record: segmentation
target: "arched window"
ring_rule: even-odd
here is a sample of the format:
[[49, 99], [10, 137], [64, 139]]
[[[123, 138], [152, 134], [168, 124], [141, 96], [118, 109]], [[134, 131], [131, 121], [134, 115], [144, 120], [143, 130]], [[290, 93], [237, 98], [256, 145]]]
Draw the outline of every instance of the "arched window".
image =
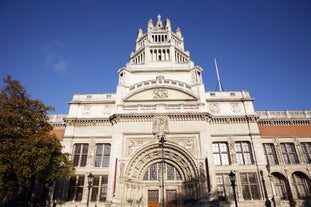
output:
[[280, 174], [276, 173], [271, 174], [273, 175], [273, 181], [274, 183], [277, 196], [281, 198], [282, 199], [288, 199], [289, 196], [287, 192], [288, 192], [286, 185], [286, 181], [285, 177]]
[[308, 196], [309, 192], [308, 180], [307, 176], [302, 173], [298, 172], [296, 172], [292, 174], [292, 183], [295, 188], [295, 189], [297, 193], [298, 198], [301, 199], [306, 198]]
[[[155, 163], [148, 168], [144, 175], [143, 180], [156, 180], [160, 179], [160, 176], [162, 163]], [[181, 180], [181, 176], [177, 169], [173, 166], [169, 164], [165, 163], [164, 167], [165, 173], [165, 179], [168, 180]]]

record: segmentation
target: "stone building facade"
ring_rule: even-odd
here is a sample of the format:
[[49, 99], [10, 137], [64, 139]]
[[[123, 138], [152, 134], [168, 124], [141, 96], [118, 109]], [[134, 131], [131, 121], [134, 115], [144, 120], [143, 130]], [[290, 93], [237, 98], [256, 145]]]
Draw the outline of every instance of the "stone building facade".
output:
[[[85, 206], [89, 197], [89, 206], [105, 206], [118, 207], [139, 206], [143, 207], [164, 206], [170, 207], [199, 206], [235, 206], [233, 191], [229, 177], [231, 170], [236, 175], [236, 197], [238, 206], [252, 207], [268, 205], [277, 206], [303, 206], [307, 204], [310, 193], [311, 147], [311, 111], [254, 111], [253, 100], [248, 91], [206, 91], [202, 79], [202, 69], [191, 61], [189, 52], [184, 50], [184, 40], [180, 27], [173, 31], [169, 18], [162, 22], [160, 14], [155, 21], [149, 20], [147, 31], [138, 30], [135, 51], [131, 53], [129, 62], [118, 70], [119, 80], [115, 94], [74, 94], [70, 104], [69, 114], [65, 115], [50, 115], [51, 122], [55, 127], [54, 133], [60, 138], [64, 152], [70, 153], [76, 169], [74, 176], [69, 181], [60, 180], [56, 182], [53, 199], [57, 203], [62, 206], [74, 207]], [[87, 177], [91, 172], [94, 177], [92, 187], [88, 189], [88, 181]]]

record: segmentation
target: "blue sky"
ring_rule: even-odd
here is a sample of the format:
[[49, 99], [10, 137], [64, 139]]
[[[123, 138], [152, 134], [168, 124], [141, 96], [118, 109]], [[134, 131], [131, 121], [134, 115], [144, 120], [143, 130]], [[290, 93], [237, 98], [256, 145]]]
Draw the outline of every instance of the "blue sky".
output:
[[185, 41], [185, 49], [190, 51], [191, 59], [204, 70], [203, 77], [207, 92], [216, 90], [217, 81], [213, 58], [217, 58], [223, 87], [227, 91], [249, 90], [254, 99], [255, 110], [311, 110], [310, 84], [311, 72], [311, 1], [307, 0], [200, 0], [185, 1], [175, 0], [167, 1], [161, 0], [155, 1], [139, 0], [124, 1], [84, 0], [0, 0], [0, 76], [2, 80], [7, 74], [21, 81], [33, 98], [37, 98], [56, 108], [55, 113], [68, 113], [69, 103], [74, 93], [115, 93], [117, 83], [117, 70], [125, 65], [129, 58], [130, 52], [134, 51], [137, 31], [140, 27], [146, 32], [147, 22], [151, 17], [154, 21], [159, 13], [163, 19], [170, 18], [174, 30], [180, 25]]

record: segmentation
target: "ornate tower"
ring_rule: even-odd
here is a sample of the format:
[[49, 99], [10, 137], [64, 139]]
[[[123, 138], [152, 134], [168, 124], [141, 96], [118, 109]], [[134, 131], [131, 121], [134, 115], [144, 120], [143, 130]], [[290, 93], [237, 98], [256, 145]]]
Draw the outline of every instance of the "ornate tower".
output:
[[[118, 97], [117, 104], [120, 106], [124, 106], [126, 101], [140, 89], [153, 86], [158, 89], [154, 90], [149, 96], [145, 93], [144, 101], [152, 100], [168, 99], [173, 98], [177, 91], [182, 91], [188, 93], [192, 98], [192, 104], [196, 104], [200, 105], [204, 104], [204, 86], [202, 82], [202, 68], [194, 65], [190, 58], [190, 53], [184, 49], [184, 40], [180, 28], [177, 28], [175, 32], [172, 31], [171, 23], [169, 19], [166, 19], [164, 25], [160, 15], [158, 15], [155, 25], [151, 18], [148, 22], [148, 28], [145, 34], [142, 29], [139, 29], [137, 35], [135, 52], [131, 53], [129, 61], [124, 68], [119, 69], [119, 82], [117, 90]], [[169, 92], [169, 90], [174, 88], [174, 92]]]

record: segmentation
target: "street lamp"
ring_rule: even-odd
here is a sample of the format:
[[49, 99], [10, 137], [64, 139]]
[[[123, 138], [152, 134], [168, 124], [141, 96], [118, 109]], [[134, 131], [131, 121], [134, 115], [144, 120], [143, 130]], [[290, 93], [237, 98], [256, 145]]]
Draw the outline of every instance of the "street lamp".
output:
[[164, 207], [164, 143], [166, 142], [164, 134], [162, 134], [160, 140], [159, 140], [162, 150], [162, 171], [161, 169], [162, 177], [162, 202], [161, 206]]
[[87, 200], [86, 207], [89, 207], [89, 202], [90, 190], [92, 187], [93, 182], [94, 178], [93, 174], [91, 173], [89, 173], [88, 177], [87, 175], [88, 181], [88, 189]]
[[235, 188], [236, 184], [235, 186], [236, 179], [236, 176], [234, 172], [233, 174], [232, 170], [229, 175], [229, 176], [231, 183], [231, 187], [232, 185], [233, 192], [235, 203], [235, 207], [238, 207], [236, 193]]

